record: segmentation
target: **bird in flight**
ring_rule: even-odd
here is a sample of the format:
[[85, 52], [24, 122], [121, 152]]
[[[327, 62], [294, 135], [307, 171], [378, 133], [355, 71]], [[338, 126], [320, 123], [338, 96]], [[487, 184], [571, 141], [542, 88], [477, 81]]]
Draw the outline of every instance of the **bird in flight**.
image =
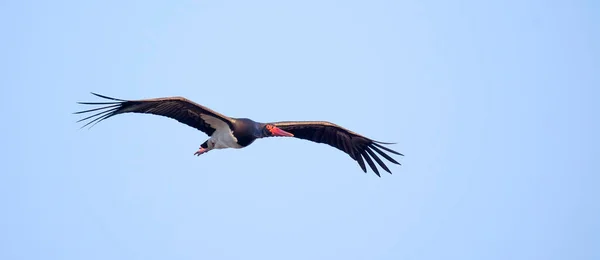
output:
[[382, 168], [391, 174], [389, 169], [377, 154], [395, 164], [401, 165], [385, 152], [402, 156], [404, 155], [384, 146], [395, 143], [387, 143], [376, 141], [329, 122], [321, 121], [287, 121], [264, 123], [256, 122], [247, 118], [235, 118], [226, 116], [182, 97], [170, 97], [135, 100], [126, 100], [109, 97], [91, 92], [96, 96], [108, 100], [104, 102], [77, 102], [86, 105], [101, 105], [99, 107], [74, 113], [80, 114], [96, 112], [76, 122], [89, 120], [82, 128], [91, 124], [90, 128], [101, 121], [116, 115], [126, 113], [139, 113], [150, 114], [168, 117], [201, 131], [211, 137], [200, 145], [200, 149], [194, 153], [198, 156], [204, 154], [212, 150], [230, 148], [240, 149], [252, 144], [256, 139], [268, 137], [292, 137], [329, 145], [338, 149], [345, 153], [358, 163], [362, 170], [366, 173], [365, 160], [377, 176], [381, 177], [379, 172], [373, 160]]

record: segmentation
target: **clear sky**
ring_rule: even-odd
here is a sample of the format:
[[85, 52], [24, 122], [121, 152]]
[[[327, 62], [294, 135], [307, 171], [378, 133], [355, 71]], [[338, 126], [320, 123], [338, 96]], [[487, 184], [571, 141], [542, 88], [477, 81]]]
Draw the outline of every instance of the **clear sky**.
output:
[[[600, 97], [600, 1], [259, 1], [7, 1], [0, 2], [0, 87], [2, 116], [0, 194], [0, 259], [520, 259], [600, 259], [599, 125]], [[328, 146], [289, 138], [262, 139], [245, 149], [216, 151], [197, 157], [193, 155], [207, 135], [170, 119], [147, 115], [120, 115], [83, 131], [72, 113], [83, 108], [76, 101], [97, 101], [90, 91], [126, 99], [183, 96], [230, 116], [247, 117], [263, 122], [286, 120], [328, 120], [380, 141], [397, 142], [392, 148], [406, 155], [397, 158], [403, 165], [390, 165], [393, 175], [364, 174], [350, 157]]]

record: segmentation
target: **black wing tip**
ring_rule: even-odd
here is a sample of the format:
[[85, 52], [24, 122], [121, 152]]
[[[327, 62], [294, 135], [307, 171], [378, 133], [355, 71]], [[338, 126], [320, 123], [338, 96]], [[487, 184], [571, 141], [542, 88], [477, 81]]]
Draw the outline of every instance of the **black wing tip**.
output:
[[389, 148], [384, 146], [377, 142], [373, 142], [372, 145], [376, 146], [385, 150], [389, 152], [397, 155], [404, 156], [403, 154], [393, 150]]
[[373, 141], [375, 143], [390, 145], [393, 145], [398, 143], [393, 142], [395, 143], [389, 142], [383, 142], [374, 140], [370, 140]]
[[361, 153], [361, 154], [363, 157], [367, 162], [367, 163], [371, 169], [377, 176], [381, 177], [379, 172], [373, 161], [370, 156], [366, 153], [366, 149], [368, 148], [365, 148]]
[[[386, 159], [393, 164], [402, 165], [402, 164], [398, 162], [389, 155], [384, 152], [385, 151], [398, 155], [404, 156], [404, 154], [395, 151], [389, 148], [383, 146], [382, 144], [395, 144], [376, 141], [372, 141], [371, 143], [364, 147], [364, 151], [357, 151], [356, 158], [354, 158], [358, 163], [363, 171], [367, 174], [367, 168], [364, 161], [366, 161], [369, 166], [374, 173], [380, 178], [382, 177], [379, 172], [372, 159], [376, 160], [375, 161], [380, 167], [391, 175], [393, 174], [392, 172], [385, 164], [377, 155], [378, 154]], [[354, 149], [360, 149], [359, 147]]]
[[385, 142], [374, 140], [369, 140], [374, 144], [372, 145], [377, 145], [377, 146], [387, 150], [388, 151], [397, 155], [404, 156], [404, 154], [398, 152], [388, 148], [387, 148], [382, 145], [395, 145], [398, 143], [394, 142]]
[[103, 105], [103, 106], [91, 109], [74, 112], [72, 114], [81, 114], [95, 111], [102, 110], [92, 115], [76, 121], [76, 123], [90, 119], [90, 121], [83, 125], [80, 129], [81, 129], [91, 124], [88, 130], [90, 129], [98, 123], [116, 114], [119, 109], [124, 105], [122, 104], [129, 101], [127, 100], [119, 99], [106, 96], [92, 92], [89, 93], [99, 97], [106, 99], [113, 100], [112, 102], [76, 102], [77, 104], [88, 105]]
[[382, 160], [368, 147], [366, 147], [365, 150], [379, 165], [382, 168], [387, 172], [391, 174], [393, 174], [392, 173]]
[[125, 102], [129, 100], [126, 100], [110, 97], [103, 95], [93, 92], [89, 92], [92, 94], [99, 97], [112, 100]]
[[90, 105], [109, 105], [118, 104], [130, 101], [128, 100], [119, 99], [111, 97], [110, 97], [92, 92], [89, 92], [92, 94], [98, 97], [105, 98], [103, 99], [114, 100], [111, 102], [82, 102], [80, 101], [76, 102], [77, 104]]

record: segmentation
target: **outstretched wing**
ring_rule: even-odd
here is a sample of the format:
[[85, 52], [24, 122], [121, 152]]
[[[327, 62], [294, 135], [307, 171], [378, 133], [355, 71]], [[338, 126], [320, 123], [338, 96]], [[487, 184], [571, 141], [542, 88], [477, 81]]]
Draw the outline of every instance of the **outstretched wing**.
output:
[[218, 113], [208, 108], [182, 97], [171, 97], [150, 99], [134, 100], [123, 100], [92, 93], [94, 95], [111, 101], [105, 102], [78, 102], [79, 104], [92, 105], [102, 105], [102, 107], [76, 112], [74, 114], [80, 114], [92, 112], [97, 112], [76, 122], [90, 120], [83, 127], [92, 124], [90, 128], [101, 121], [116, 115], [126, 113], [142, 113], [163, 116], [174, 119], [182, 123], [199, 130], [210, 136], [216, 129], [217, 125], [224, 125], [220, 122], [225, 122], [232, 130], [233, 126], [233, 119]]
[[356, 160], [365, 173], [367, 172], [364, 160], [366, 160], [372, 170], [379, 176], [379, 172], [372, 159], [373, 159], [386, 171], [391, 174], [391, 172], [381, 159], [376, 155], [378, 154], [394, 164], [400, 164], [382, 150], [395, 154], [403, 156], [402, 154], [383, 146], [383, 144], [393, 144], [375, 141], [337, 125], [329, 122], [319, 121], [287, 121], [285, 122], [278, 122], [270, 123], [283, 130], [292, 133], [294, 137], [318, 143], [324, 143], [334, 147], [348, 154], [352, 159]]

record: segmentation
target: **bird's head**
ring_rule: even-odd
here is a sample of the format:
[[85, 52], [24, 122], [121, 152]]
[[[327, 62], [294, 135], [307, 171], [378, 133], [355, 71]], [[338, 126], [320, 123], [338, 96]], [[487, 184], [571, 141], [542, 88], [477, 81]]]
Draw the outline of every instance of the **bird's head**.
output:
[[294, 135], [281, 129], [277, 127], [272, 124], [265, 124], [262, 131], [264, 136], [267, 137], [273, 137], [277, 136], [290, 137], [294, 136]]

